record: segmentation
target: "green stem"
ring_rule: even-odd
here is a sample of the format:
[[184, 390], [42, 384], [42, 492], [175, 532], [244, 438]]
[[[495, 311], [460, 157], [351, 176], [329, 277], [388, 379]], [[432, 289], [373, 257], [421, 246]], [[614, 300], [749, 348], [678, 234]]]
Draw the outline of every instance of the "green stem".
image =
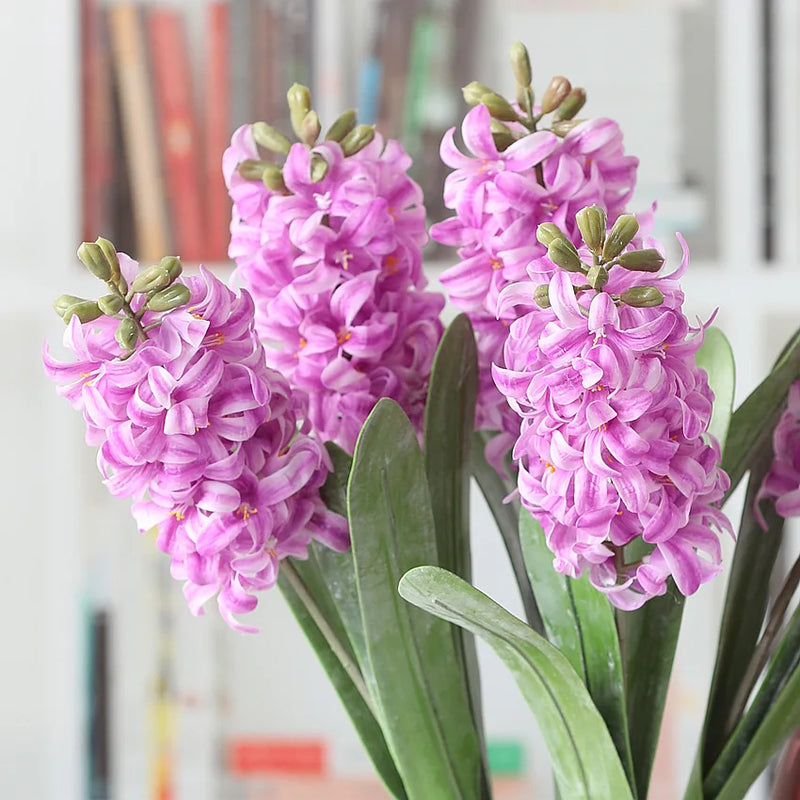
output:
[[286, 577], [292, 588], [298, 596], [339, 661], [375, 718], [378, 718], [372, 699], [368, 691], [359, 667], [347, 652], [324, 616], [290, 559], [284, 559], [281, 563], [281, 573]]
[[106, 284], [113, 293], [120, 297], [122, 304], [122, 310], [125, 316], [132, 321], [137, 331], [138, 337], [141, 341], [146, 341], [148, 338], [145, 328], [142, 326], [140, 317], [135, 314], [130, 305], [129, 297], [124, 294], [116, 283], [110, 280]]

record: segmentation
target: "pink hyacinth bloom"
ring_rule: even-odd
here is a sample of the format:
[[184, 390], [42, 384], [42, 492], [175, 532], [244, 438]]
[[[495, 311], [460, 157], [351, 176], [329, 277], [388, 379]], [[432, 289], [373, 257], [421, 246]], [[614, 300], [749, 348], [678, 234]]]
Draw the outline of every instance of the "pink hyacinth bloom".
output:
[[[562, 140], [546, 130], [527, 135], [499, 153], [491, 136], [489, 111], [480, 104], [467, 113], [462, 126], [462, 137], [471, 155], [462, 154], [454, 145], [454, 128], [446, 133], [441, 146], [442, 160], [455, 171], [445, 180], [445, 205], [455, 211], [455, 216], [431, 227], [431, 235], [437, 242], [458, 247], [459, 262], [445, 271], [440, 280], [453, 304], [469, 315], [477, 334], [481, 379], [476, 422], [479, 429], [504, 431], [501, 439], [493, 443], [492, 463], [500, 470], [503, 457], [518, 432], [518, 421], [490, 380], [491, 363], [503, 365], [503, 345], [511, 322], [527, 309], [508, 306], [498, 314], [497, 300], [505, 286], [523, 279], [533, 263], [544, 269], [540, 282], [547, 282], [551, 276], [549, 261], [542, 258], [547, 250], [536, 240], [537, 225], [548, 221], [558, 225], [576, 245], [581, 242], [574, 215], [584, 206], [595, 204], [605, 209], [610, 223], [623, 213], [634, 188], [638, 159], [624, 154], [621, 130], [609, 119], [592, 119], [578, 125]], [[540, 166], [544, 187], [537, 181], [536, 166]]]
[[[496, 385], [522, 420], [513, 455], [519, 465], [518, 489], [522, 503], [541, 523], [558, 572], [576, 577], [588, 571], [592, 583], [620, 608], [632, 609], [664, 591], [671, 575], [682, 594], [690, 595], [720, 570], [721, 552], [717, 531], [733, 529], [718, 507], [730, 481], [718, 465], [721, 448], [707, 432], [714, 400], [704, 371], [695, 365], [694, 355], [702, 342], [702, 329], [691, 330], [681, 309], [683, 297], [677, 282], [688, 262], [685, 248], [683, 264], [675, 273], [665, 276], [630, 272], [619, 266], [612, 267], [605, 291], [582, 291], [576, 296], [569, 273], [557, 269], [549, 282], [550, 309], [535, 308], [512, 323], [505, 347], [505, 368], [494, 367]], [[643, 283], [657, 286], [665, 296], [664, 304], [653, 308], [637, 308], [615, 303], [611, 296]], [[639, 537], [652, 548], [640, 562], [625, 565], [622, 548]], [[514, 302], [514, 297], [532, 293], [536, 280], [508, 287], [499, 303]], [[576, 275], [574, 286], [583, 282], [583, 275]]]
[[773, 433], [774, 460], [756, 498], [756, 513], [762, 526], [766, 530], [767, 524], [760, 507], [761, 500], [773, 500], [777, 514], [784, 518], [800, 516], [800, 381], [796, 381], [788, 390], [787, 405]]
[[[244, 292], [237, 296], [203, 267], [198, 276], [184, 279], [191, 295], [189, 304], [161, 316], [161, 321], [126, 359], [113, 337], [117, 321], [104, 317], [83, 325], [73, 316], [65, 335], [65, 344], [77, 357], [72, 363], [58, 363], [45, 349], [44, 360], [48, 375], [60, 384], [59, 390], [85, 416], [88, 443], [98, 445], [98, 466], [112, 495], [134, 499], [133, 514], [141, 530], [159, 526], [158, 546], [171, 557], [174, 576], [185, 581], [184, 589], [192, 613], [201, 614], [203, 602], [216, 594], [221, 615], [235, 629], [252, 631], [233, 616], [253, 609], [257, 602], [254, 592], [274, 585], [280, 559], [288, 555], [303, 557], [312, 536], [341, 551], [349, 545], [345, 520], [325, 509], [318, 492], [330, 466], [324, 449], [312, 438], [298, 431], [300, 408], [285, 379], [265, 364], [263, 349], [254, 332], [252, 299]], [[120, 253], [122, 272], [130, 282], [138, 270], [135, 262]], [[150, 311], [142, 319], [145, 326], [159, 319]], [[141, 308], [143, 295], [134, 296], [133, 310]]]
[[[406, 174], [411, 160], [396, 141], [383, 142], [380, 136], [354, 155], [345, 157], [338, 142], [323, 142], [311, 150], [298, 143], [292, 146], [282, 170], [287, 192], [273, 192], [258, 182], [246, 181], [236, 172], [239, 162], [260, 157], [249, 125], [237, 130], [223, 160], [223, 171], [234, 203], [229, 254], [237, 263], [236, 278], [252, 294], [256, 307], [256, 330], [265, 344], [268, 364], [284, 373], [292, 386], [310, 395], [309, 421], [320, 437], [333, 441], [352, 453], [360, 427], [380, 396], [397, 400], [419, 431], [422, 423], [426, 393], [434, 352], [443, 331], [438, 317], [445, 301], [440, 295], [425, 291], [426, 281], [421, 270], [421, 250], [427, 238], [421, 190]], [[316, 182], [311, 179], [311, 158], [321, 158], [329, 165], [324, 179]]]

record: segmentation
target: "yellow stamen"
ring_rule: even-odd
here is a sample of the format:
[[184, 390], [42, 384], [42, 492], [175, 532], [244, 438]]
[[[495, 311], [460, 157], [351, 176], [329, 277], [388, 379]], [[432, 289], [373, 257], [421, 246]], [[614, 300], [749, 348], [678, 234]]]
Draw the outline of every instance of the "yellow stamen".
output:
[[337, 335], [336, 340], [339, 345], [342, 345], [349, 340], [352, 336], [352, 332], [346, 331], [340, 331]]
[[496, 258], [491, 258], [490, 263], [492, 270], [497, 271], [502, 269], [503, 265], [502, 261]]
[[346, 249], [342, 251], [341, 258], [342, 267], [345, 271], [349, 269], [349, 263], [354, 257], [352, 253]]
[[176, 517], [174, 518], [178, 521], [184, 520], [185, 516], [183, 512], [179, 510], [174, 510], [170, 512], [170, 515]]
[[217, 346], [222, 345], [225, 341], [225, 334], [221, 332], [214, 332], [210, 337], [210, 341], [207, 342], [208, 346]]
[[258, 509], [250, 506], [245, 503], [238, 508], [236, 513], [242, 517], [243, 521], [247, 521], [249, 517], [254, 515], [258, 513]]

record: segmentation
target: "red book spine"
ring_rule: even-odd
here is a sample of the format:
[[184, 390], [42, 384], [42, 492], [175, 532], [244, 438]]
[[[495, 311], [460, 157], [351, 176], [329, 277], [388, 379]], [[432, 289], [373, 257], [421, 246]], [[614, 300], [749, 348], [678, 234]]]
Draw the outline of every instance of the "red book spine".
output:
[[81, 134], [82, 156], [82, 201], [81, 205], [82, 217], [81, 231], [83, 240], [93, 240], [100, 235], [110, 236], [110, 187], [113, 174], [111, 100], [110, 61], [107, 35], [97, 0], [81, 0], [81, 43], [82, 129]]
[[179, 12], [164, 8], [149, 10], [147, 17], [147, 32], [154, 83], [154, 91], [168, 208], [172, 222], [173, 242], [178, 255], [189, 261], [198, 261], [209, 254], [205, 239], [204, 211], [200, 179], [200, 152], [197, 119], [194, 108], [191, 73], [184, 21]]
[[217, 261], [227, 260], [227, 251], [230, 234], [231, 205], [224, 182], [221, 165], [223, 153], [230, 141], [230, 113], [228, 91], [230, 85], [229, 32], [229, 4], [225, 2], [210, 2], [207, 9], [207, 47], [205, 91], [205, 189], [207, 216], [207, 258]]

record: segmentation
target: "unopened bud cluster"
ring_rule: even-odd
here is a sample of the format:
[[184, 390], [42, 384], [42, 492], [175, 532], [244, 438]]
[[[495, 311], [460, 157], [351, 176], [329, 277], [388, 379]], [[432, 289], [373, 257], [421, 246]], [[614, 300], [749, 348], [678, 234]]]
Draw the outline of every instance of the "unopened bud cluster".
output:
[[[632, 271], [654, 273], [660, 270], [664, 262], [663, 256], [654, 248], [623, 252], [637, 235], [639, 228], [636, 218], [630, 214], [621, 215], [608, 231], [605, 211], [597, 205], [582, 208], [576, 215], [577, 226], [584, 243], [592, 255], [593, 264], [586, 264], [575, 246], [558, 226], [549, 222], [540, 224], [537, 229], [537, 240], [547, 248], [547, 256], [552, 263], [566, 272], [581, 273], [586, 276], [586, 285], [576, 287], [576, 292], [588, 290], [602, 291], [609, 279], [609, 269], [618, 265]], [[635, 307], [653, 307], [663, 304], [664, 297], [660, 290], [653, 286], [636, 286], [611, 297], [615, 302]], [[535, 288], [534, 299], [537, 305], [543, 308], [550, 307], [547, 283]]]
[[[252, 124], [252, 134], [257, 146], [268, 153], [267, 159], [248, 159], [239, 164], [238, 171], [241, 176], [249, 180], [261, 180], [270, 191], [284, 193], [288, 191], [284, 181], [282, 166], [269, 158], [286, 158], [294, 142], [276, 128], [266, 122], [260, 121]], [[311, 96], [309, 88], [295, 82], [286, 93], [292, 128], [297, 140], [308, 148], [314, 148], [317, 144], [322, 131], [319, 115], [311, 106]], [[374, 139], [375, 129], [373, 125], [358, 124], [356, 112], [351, 109], [340, 115], [325, 133], [323, 141], [338, 142], [345, 156], [350, 156], [360, 151]], [[321, 182], [328, 173], [329, 165], [321, 155], [314, 153], [311, 163], [311, 179], [315, 182]]]
[[[90, 272], [106, 284], [109, 292], [95, 300], [69, 295], [61, 295], [53, 304], [56, 313], [67, 323], [75, 316], [82, 323], [91, 322], [103, 316], [118, 319], [119, 323], [115, 335], [116, 341], [124, 350], [133, 351], [138, 340], [146, 340], [148, 329], [160, 323], [153, 321], [146, 327], [141, 323], [146, 312], [168, 312], [186, 304], [190, 298], [190, 290], [185, 284], [176, 282], [183, 270], [179, 258], [172, 256], [165, 257], [158, 264], [147, 267], [139, 272], [129, 284], [121, 273], [119, 260], [116, 250], [111, 242], [101, 237], [94, 242], [83, 242], [77, 252], [78, 258]], [[138, 308], [135, 312], [131, 304], [136, 295], [142, 295], [144, 301], [136, 304]]]
[[[573, 88], [570, 81], [564, 76], [554, 76], [546, 88], [537, 111], [534, 106], [534, 93], [532, 87], [532, 74], [528, 50], [521, 42], [513, 44], [510, 53], [511, 66], [516, 84], [516, 104], [512, 103], [500, 94], [480, 82], [474, 81], [463, 88], [463, 98], [471, 106], [482, 104], [487, 107], [493, 119], [492, 134], [498, 150], [503, 151], [519, 138], [538, 129], [537, 125], [545, 115], [552, 114], [550, 130], [563, 138], [579, 122], [573, 119], [586, 102], [585, 89]], [[523, 127], [523, 131], [515, 130], [504, 123], [514, 123]]]

